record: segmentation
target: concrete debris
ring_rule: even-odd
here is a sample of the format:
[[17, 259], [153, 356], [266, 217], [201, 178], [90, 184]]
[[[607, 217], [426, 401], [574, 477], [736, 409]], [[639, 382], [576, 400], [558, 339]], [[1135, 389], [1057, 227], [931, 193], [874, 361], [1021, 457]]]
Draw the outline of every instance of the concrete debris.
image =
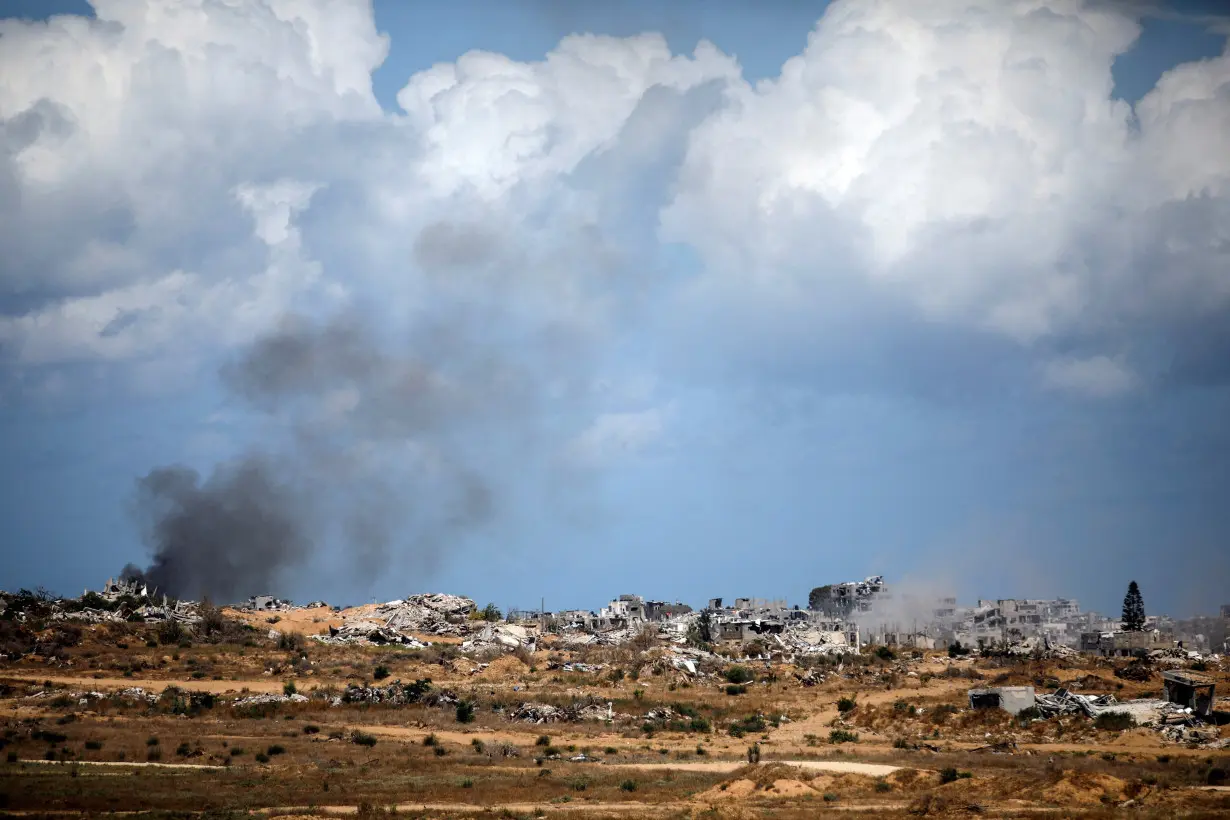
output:
[[238, 707], [258, 706], [272, 704], [297, 703], [307, 703], [309, 698], [298, 693], [288, 694], [265, 693], [243, 697], [234, 701], [231, 706]]
[[342, 644], [365, 643], [380, 645], [394, 644], [414, 648], [425, 648], [431, 644], [389, 628], [384, 624], [369, 620], [355, 620], [344, 623], [341, 627], [330, 626], [327, 634], [313, 635], [312, 638], [322, 643], [338, 645]]
[[248, 611], [270, 612], [283, 611], [289, 611], [295, 608], [292, 601], [267, 595], [260, 596], [252, 596], [242, 605], [238, 608]]
[[470, 632], [470, 616], [476, 609], [474, 602], [468, 598], [438, 593], [427, 593], [389, 602], [370, 608], [363, 608], [358, 614], [346, 619], [340, 627], [330, 627], [328, 635], [312, 636], [320, 642], [334, 644], [367, 643], [380, 645], [394, 644], [416, 648], [422, 648], [431, 645], [410, 633], [461, 636]]
[[486, 624], [480, 632], [462, 643], [461, 648], [463, 652], [480, 651], [490, 649], [514, 650], [522, 647], [531, 652], [536, 651], [537, 633], [523, 626], [511, 624]]
[[1015, 715], [1034, 707], [1036, 702], [1034, 687], [1028, 686], [1004, 686], [989, 688], [977, 688], [969, 690], [968, 695], [971, 708], [998, 708]]
[[592, 702], [577, 702], [564, 707], [559, 707], [537, 702], [524, 702], [507, 714], [510, 719], [537, 724], [564, 722], [576, 722], [593, 720], [609, 722], [625, 716], [615, 714], [612, 710], [612, 704], [608, 702], [605, 706]]
[[466, 635], [469, 617], [477, 609], [474, 601], [468, 598], [440, 593], [428, 593], [411, 596], [403, 601], [392, 601], [378, 606], [374, 612], [375, 617], [382, 619], [386, 628], [399, 632], [413, 632], [437, 635]]
[[1138, 726], [1151, 726], [1163, 724], [1172, 719], [1183, 720], [1190, 714], [1181, 707], [1163, 700], [1155, 699], [1141, 699], [1119, 702], [1110, 694], [1097, 696], [1075, 694], [1063, 688], [1050, 695], [1036, 695], [1035, 704], [1040, 714], [1045, 717], [1066, 714], [1084, 714], [1092, 719], [1106, 713], [1124, 713], [1130, 715]]

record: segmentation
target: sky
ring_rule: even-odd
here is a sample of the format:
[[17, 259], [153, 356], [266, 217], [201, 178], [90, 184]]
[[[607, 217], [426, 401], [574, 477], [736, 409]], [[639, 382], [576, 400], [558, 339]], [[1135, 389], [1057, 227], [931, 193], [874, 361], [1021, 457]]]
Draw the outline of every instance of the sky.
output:
[[503, 607], [596, 608], [622, 592], [699, 604], [711, 597], [782, 597], [803, 605], [812, 586], [873, 575], [973, 598], [1066, 596], [1115, 614], [1129, 580], [1139, 581], [1148, 609], [1186, 617], [1230, 601], [1230, 24], [1215, 4], [1034, 0], [603, 3], [515, 0], [444, 3], [338, 0], [0, 0], [0, 589], [41, 586], [74, 595], [133, 564], [180, 592], [232, 597], [260, 592], [346, 604], [445, 590]]

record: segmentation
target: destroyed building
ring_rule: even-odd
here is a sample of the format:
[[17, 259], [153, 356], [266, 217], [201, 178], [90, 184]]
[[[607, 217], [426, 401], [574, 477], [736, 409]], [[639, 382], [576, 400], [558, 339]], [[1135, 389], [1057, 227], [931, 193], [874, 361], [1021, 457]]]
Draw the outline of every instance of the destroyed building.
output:
[[1086, 632], [1080, 636], [1080, 651], [1094, 653], [1107, 657], [1126, 657], [1142, 653], [1175, 648], [1173, 636], [1156, 631], [1132, 631]]
[[975, 709], [984, 708], [997, 708], [1016, 715], [1035, 707], [1035, 689], [1031, 686], [1002, 686], [996, 687], [971, 689], [968, 693], [970, 707]]
[[1215, 685], [1212, 679], [1195, 673], [1167, 670], [1162, 673], [1165, 698], [1169, 702], [1191, 710], [1192, 714], [1200, 718], [1207, 718], [1211, 717], [1215, 700]]
[[855, 581], [826, 585], [813, 589], [809, 596], [808, 607], [828, 617], [847, 618], [858, 612], [869, 612], [876, 600], [888, 596], [888, 591], [882, 576], [870, 576], [861, 581]]

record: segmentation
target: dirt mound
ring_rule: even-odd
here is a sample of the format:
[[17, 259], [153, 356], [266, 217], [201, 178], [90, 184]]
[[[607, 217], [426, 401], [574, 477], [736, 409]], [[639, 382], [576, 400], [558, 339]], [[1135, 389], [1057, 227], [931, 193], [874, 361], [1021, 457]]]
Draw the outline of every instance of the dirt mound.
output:
[[1087, 806], [1100, 805], [1107, 801], [1119, 802], [1124, 797], [1125, 781], [1106, 774], [1071, 771], [1065, 771], [1057, 782], [1051, 786], [1042, 790], [1040, 797], [1048, 802], [1060, 805], [1078, 805]]
[[499, 681], [511, 681], [523, 678], [528, 673], [529, 668], [524, 662], [514, 655], [506, 655], [494, 660], [478, 673], [476, 677], [486, 680]]
[[729, 779], [708, 790], [697, 795], [698, 799], [707, 801], [741, 799], [752, 797], [779, 798], [791, 798], [816, 795], [816, 791], [806, 782], [806, 774], [799, 768], [779, 763], [744, 766], [732, 773]]

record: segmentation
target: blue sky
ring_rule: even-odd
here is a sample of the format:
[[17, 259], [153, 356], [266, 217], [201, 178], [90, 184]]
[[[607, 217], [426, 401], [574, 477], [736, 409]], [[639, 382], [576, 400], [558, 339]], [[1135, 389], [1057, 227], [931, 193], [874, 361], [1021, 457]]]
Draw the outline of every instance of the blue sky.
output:
[[[690, 601], [747, 595], [804, 601], [811, 586], [876, 573], [973, 597], [1065, 595], [1113, 612], [1129, 579], [1140, 580], [1149, 607], [1187, 615], [1223, 604], [1230, 575], [1228, 333], [1224, 229], [1230, 185], [1225, 30], [1212, 5], [1091, 6], [1074, 17], [1015, 17], [1005, 3], [980, 16], [928, 17], [911, 5], [710, 3], [307, 3], [300, 27], [284, 26], [257, 1], [186, 28], [125, 9], [109, 29], [73, 35], [72, 22], [5, 30], [0, 40], [0, 121], [18, 198], [0, 201], [13, 253], [0, 267], [2, 588], [41, 585], [67, 592], [95, 585], [129, 561], [146, 564], [136, 481], [161, 465], [188, 464], [202, 474], [254, 450], [275, 456], [311, 549], [273, 574], [273, 593], [345, 603], [440, 588], [504, 606], [595, 607], [626, 590]], [[254, 368], [252, 351], [292, 312], [329, 325], [339, 311], [360, 317], [362, 356], [334, 368], [339, 335], [326, 333], [303, 373]], [[0, 2], [4, 18], [88, 13], [84, 4]], [[481, 514], [452, 514], [472, 485], [490, 494]], [[217, 376], [220, 364], [260, 373], [244, 390]], [[356, 547], [355, 516], [386, 531]], [[505, 56], [443, 69], [474, 49]], [[306, 28], [331, 47], [315, 56], [300, 40]], [[986, 64], [1020, 67], [1013, 75], [982, 74]], [[237, 548], [204, 541], [222, 563]], [[616, 38], [560, 42], [575, 32]]]

